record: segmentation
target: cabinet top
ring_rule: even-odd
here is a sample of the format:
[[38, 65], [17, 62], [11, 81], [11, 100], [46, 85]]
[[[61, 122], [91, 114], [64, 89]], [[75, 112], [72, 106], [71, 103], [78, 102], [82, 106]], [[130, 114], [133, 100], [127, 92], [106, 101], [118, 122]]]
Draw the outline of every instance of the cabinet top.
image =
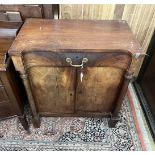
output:
[[104, 51], [104, 50], [108, 51], [113, 50], [123, 50], [128, 51], [132, 53], [139, 52], [141, 53], [141, 47], [140, 45], [131, 31], [126, 21], [122, 20], [121, 21], [115, 20], [60, 20], [38, 19], [28, 19], [24, 24], [9, 51], [9, 55], [18, 55], [24, 51], [25, 52], [33, 50], [34, 51], [51, 51], [55, 50], [56, 51], [61, 49], [66, 50], [78, 50], [82, 49], [87, 51], [92, 50], [95, 52], [95, 49]]

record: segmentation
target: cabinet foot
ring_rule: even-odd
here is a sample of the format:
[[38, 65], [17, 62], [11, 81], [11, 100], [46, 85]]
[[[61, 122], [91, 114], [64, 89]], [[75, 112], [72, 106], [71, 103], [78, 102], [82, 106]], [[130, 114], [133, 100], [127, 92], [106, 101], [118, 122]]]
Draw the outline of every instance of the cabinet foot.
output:
[[110, 118], [110, 120], [108, 122], [109, 128], [115, 128], [117, 123], [120, 119], [119, 117], [114, 117]]
[[40, 120], [39, 116], [37, 117], [33, 117], [32, 121], [34, 128], [39, 128], [40, 126]]
[[29, 131], [29, 125], [25, 115], [21, 116], [18, 117], [18, 118], [23, 127], [26, 131]]

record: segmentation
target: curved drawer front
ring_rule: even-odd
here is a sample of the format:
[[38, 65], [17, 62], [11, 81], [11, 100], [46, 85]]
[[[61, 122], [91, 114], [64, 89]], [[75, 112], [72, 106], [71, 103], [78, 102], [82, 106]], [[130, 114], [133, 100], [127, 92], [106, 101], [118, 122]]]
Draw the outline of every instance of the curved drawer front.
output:
[[69, 63], [65, 60], [68, 58], [72, 60], [72, 63], [76, 65], [80, 65], [81, 64], [83, 59], [86, 58], [87, 58], [88, 62], [84, 63], [84, 66], [89, 67], [103, 67], [107, 66], [116, 67], [123, 69], [127, 69], [130, 64], [131, 60], [131, 56], [129, 53], [120, 51], [121, 52], [103, 52], [105, 53], [99, 52], [74, 52], [76, 51], [70, 52], [72, 51], [66, 52], [41, 52], [37, 51], [39, 52], [29, 52], [23, 53], [23, 57], [25, 66], [27, 68], [35, 66], [44, 66], [63, 67], [71, 67], [70, 63]]

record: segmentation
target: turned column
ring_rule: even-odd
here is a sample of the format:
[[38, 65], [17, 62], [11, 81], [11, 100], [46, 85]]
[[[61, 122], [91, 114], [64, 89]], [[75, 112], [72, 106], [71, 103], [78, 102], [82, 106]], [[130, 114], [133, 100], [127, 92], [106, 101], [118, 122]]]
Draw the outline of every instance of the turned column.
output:
[[22, 74], [20, 75], [23, 81], [26, 91], [30, 106], [32, 111], [33, 117], [33, 125], [35, 128], [39, 128], [40, 126], [40, 119], [36, 109], [35, 102], [33, 96], [31, 92], [30, 84], [28, 79], [27, 74]]

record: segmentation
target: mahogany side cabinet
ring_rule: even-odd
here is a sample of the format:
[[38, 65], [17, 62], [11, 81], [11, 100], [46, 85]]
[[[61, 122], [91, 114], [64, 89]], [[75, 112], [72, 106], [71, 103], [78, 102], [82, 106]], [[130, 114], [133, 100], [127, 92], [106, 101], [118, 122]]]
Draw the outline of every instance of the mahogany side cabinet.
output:
[[9, 53], [16, 69], [20, 74], [27, 92], [29, 102], [33, 115], [33, 123], [35, 127], [40, 127], [40, 116], [94, 116], [109, 117], [109, 124], [112, 128], [119, 119], [118, 114], [121, 107], [122, 101], [126, 93], [129, 82], [136, 76], [137, 68], [139, 68], [140, 61], [143, 56], [141, 48], [131, 31], [126, 21], [120, 21], [114, 20], [110, 21], [82, 20], [58, 20], [36, 19], [28, 19], [22, 27], [16, 39], [10, 49]]
[[13, 64], [10, 57], [8, 56], [7, 52], [15, 38], [18, 31], [22, 24], [23, 23], [18, 22], [14, 22], [0, 21], [0, 120], [9, 117], [18, 116], [19, 119], [21, 123], [26, 130], [28, 129], [28, 125], [24, 114], [24, 104], [23, 106], [24, 100], [23, 95], [21, 92], [21, 86], [19, 82], [20, 78], [18, 78], [18, 76], [16, 72]]

